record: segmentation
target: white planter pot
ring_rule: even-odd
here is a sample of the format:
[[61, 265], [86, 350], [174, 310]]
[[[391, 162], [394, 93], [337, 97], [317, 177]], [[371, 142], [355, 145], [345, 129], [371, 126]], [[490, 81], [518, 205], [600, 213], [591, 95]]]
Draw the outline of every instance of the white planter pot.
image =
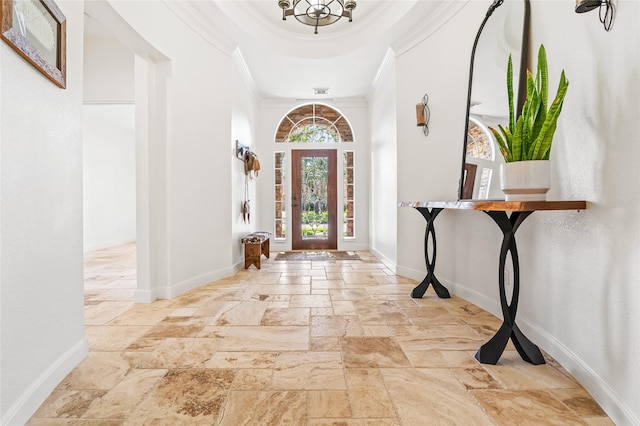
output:
[[532, 160], [530, 161], [518, 161], [501, 164], [500, 174], [501, 188], [505, 194], [507, 201], [534, 201], [546, 200], [546, 194], [550, 187], [551, 179], [549, 160]]

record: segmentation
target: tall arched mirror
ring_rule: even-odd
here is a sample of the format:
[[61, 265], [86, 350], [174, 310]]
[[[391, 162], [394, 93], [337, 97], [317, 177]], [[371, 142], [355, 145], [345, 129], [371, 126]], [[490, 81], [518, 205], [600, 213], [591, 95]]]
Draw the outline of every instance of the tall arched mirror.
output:
[[517, 96], [516, 111], [520, 112], [526, 96], [526, 63], [528, 55], [529, 0], [495, 0], [489, 7], [476, 36], [471, 56], [464, 145], [458, 199], [505, 199], [500, 187], [499, 169], [504, 160], [492, 134], [488, 128], [495, 127], [499, 124], [507, 125], [509, 116], [506, 83], [508, 56], [512, 55], [514, 92]]

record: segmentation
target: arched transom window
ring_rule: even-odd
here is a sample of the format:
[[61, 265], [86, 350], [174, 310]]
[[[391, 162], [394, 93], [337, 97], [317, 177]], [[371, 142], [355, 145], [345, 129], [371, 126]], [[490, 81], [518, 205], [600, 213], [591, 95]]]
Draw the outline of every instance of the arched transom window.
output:
[[279, 125], [276, 134], [276, 142], [307, 143], [324, 143], [353, 142], [353, 133], [349, 124], [343, 115], [334, 109], [328, 106], [319, 104], [311, 104], [299, 107], [293, 110], [285, 116]]
[[489, 160], [494, 160], [495, 156], [493, 136], [486, 126], [481, 122], [473, 117], [469, 117], [469, 124], [467, 138], [467, 157]]
[[[289, 235], [297, 237], [292, 239], [292, 249], [299, 243], [298, 235], [302, 236], [300, 241], [320, 240], [327, 239], [330, 234], [340, 232], [336, 225], [341, 226], [343, 239], [354, 239], [356, 230], [355, 186], [356, 166], [354, 146], [338, 145], [332, 148], [315, 146], [311, 149], [298, 150], [292, 145], [275, 150], [275, 181], [274, 236], [276, 240], [285, 240]], [[353, 132], [348, 121], [341, 113], [326, 105], [318, 104], [308, 104], [296, 108], [284, 116], [277, 128], [275, 142], [280, 143], [300, 143], [333, 144], [344, 142], [354, 142]], [[341, 172], [334, 165], [332, 173], [336, 173], [330, 188], [324, 189], [327, 184], [329, 169], [323, 155], [313, 156], [315, 152], [340, 152], [343, 158]], [[300, 201], [293, 207], [288, 200], [288, 191], [301, 191], [291, 199]], [[342, 207], [337, 199], [340, 177], [338, 173], [342, 174]], [[331, 203], [327, 200], [319, 198], [319, 193], [323, 196], [330, 193], [335, 207], [329, 210]], [[287, 157], [297, 158], [297, 168]], [[291, 179], [290, 185], [286, 179]], [[303, 151], [306, 155], [300, 156]]]

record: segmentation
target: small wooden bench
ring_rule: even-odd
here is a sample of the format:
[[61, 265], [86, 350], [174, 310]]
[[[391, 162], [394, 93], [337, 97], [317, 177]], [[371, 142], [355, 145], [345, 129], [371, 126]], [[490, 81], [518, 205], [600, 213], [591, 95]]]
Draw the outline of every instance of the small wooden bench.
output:
[[264, 255], [268, 258], [270, 257], [270, 240], [271, 232], [266, 231], [252, 233], [246, 236], [241, 240], [244, 246], [244, 253], [245, 257], [244, 268], [248, 269], [251, 265], [255, 265], [257, 269], [261, 269], [261, 256]]

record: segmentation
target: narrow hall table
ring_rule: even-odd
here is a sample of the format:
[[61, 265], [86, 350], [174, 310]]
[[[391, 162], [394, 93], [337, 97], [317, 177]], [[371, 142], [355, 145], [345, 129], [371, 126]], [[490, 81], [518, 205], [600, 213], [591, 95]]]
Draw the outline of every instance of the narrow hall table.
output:
[[[414, 202], [398, 202], [399, 207], [411, 207], [419, 211], [427, 222], [424, 240], [425, 261], [427, 268], [427, 277], [412, 291], [411, 298], [422, 298], [429, 285], [433, 286], [438, 296], [443, 298], [450, 297], [447, 289], [435, 278], [435, 266], [436, 244], [434, 220], [442, 210], [475, 210], [482, 211], [490, 216], [503, 233], [503, 237], [500, 250], [498, 283], [503, 320], [501, 327], [489, 341], [480, 347], [475, 356], [478, 361], [487, 364], [497, 364], [510, 338], [521, 357], [526, 361], [536, 365], [545, 363], [541, 350], [521, 332], [515, 322], [519, 296], [519, 263], [515, 235], [516, 231], [526, 218], [536, 211], [559, 210], [586, 210], [586, 201], [498, 201], [486, 200], [478, 201], [461, 201], [439, 202], [418, 201]], [[505, 268], [507, 253], [510, 253], [513, 269], [513, 285], [511, 303], [508, 303], [505, 287]], [[428, 239], [432, 241], [432, 255], [430, 260], [428, 253]]]

